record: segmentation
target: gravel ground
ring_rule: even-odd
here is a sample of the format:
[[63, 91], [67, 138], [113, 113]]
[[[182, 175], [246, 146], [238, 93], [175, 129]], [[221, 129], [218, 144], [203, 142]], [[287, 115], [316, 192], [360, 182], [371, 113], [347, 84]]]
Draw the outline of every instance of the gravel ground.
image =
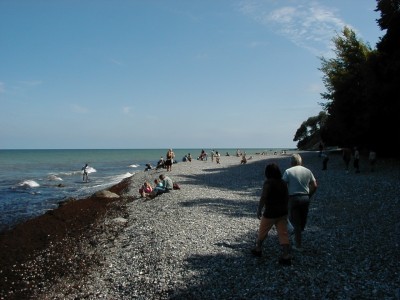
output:
[[361, 173], [345, 173], [340, 154], [331, 154], [327, 171], [322, 171], [322, 163], [316, 152], [303, 153], [304, 165], [312, 170], [318, 181], [319, 188], [311, 203], [308, 223], [303, 239], [304, 252], [293, 252], [292, 266], [282, 266], [277, 263], [280, 253], [276, 232], [272, 232], [263, 245], [263, 256], [259, 258], [253, 257], [250, 252], [256, 237], [259, 221], [256, 217], [257, 205], [264, 177], [264, 169], [268, 160], [275, 160], [283, 170], [290, 166], [289, 155], [264, 156], [255, 155], [244, 165], [240, 165], [240, 158], [222, 156], [220, 165], [209, 161], [178, 162], [168, 174], [182, 188], [149, 200], [138, 198], [132, 201], [144, 179], [152, 182], [162, 171], [154, 170], [139, 172], [129, 179], [129, 188], [125, 190], [125, 201], [97, 225], [92, 237], [83, 241], [76, 256], [85, 256], [90, 262], [90, 268], [80, 272], [77, 266], [75, 275], [55, 275], [52, 284], [44, 286], [33, 293], [35, 299], [315, 299], [400, 299], [399, 253], [400, 245], [399, 197], [400, 193], [400, 169], [398, 161], [378, 161], [375, 172], [369, 172], [365, 158], [361, 160]]

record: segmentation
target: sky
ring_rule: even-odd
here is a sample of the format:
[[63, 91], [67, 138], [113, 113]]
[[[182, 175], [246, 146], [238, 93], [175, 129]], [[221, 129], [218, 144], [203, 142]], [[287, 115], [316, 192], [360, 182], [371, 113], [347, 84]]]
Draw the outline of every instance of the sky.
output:
[[194, 0], [0, 0], [0, 149], [128, 149], [169, 148], [295, 148], [294, 135], [302, 123], [322, 110], [320, 93], [325, 92], [321, 71], [321, 57], [333, 58], [332, 39], [347, 26], [356, 32], [358, 37], [373, 48], [383, 34], [376, 22], [380, 15], [373, 0]]

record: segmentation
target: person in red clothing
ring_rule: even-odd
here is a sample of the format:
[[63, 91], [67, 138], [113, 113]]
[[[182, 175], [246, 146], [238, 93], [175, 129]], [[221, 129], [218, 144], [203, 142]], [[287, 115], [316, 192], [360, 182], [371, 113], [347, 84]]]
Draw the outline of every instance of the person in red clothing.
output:
[[145, 197], [149, 195], [153, 190], [153, 189], [149, 182], [145, 181], [147, 182], [144, 182], [144, 183], [139, 190], [140, 195], [142, 196], [140, 197]]

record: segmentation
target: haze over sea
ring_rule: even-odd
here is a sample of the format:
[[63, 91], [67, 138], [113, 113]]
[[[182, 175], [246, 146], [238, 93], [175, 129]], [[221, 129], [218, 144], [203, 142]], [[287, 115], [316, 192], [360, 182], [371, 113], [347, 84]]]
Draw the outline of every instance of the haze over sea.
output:
[[[42, 214], [49, 210], [57, 208], [59, 203], [71, 197], [78, 198], [83, 198], [90, 195], [99, 190], [107, 188], [134, 174], [145, 169], [145, 164], [151, 163], [154, 167], [162, 155], [165, 159], [166, 149], [120, 149], [106, 150], [102, 149], [94, 150], [0, 150], [0, 231], [8, 228], [18, 223]], [[190, 153], [195, 160], [200, 153], [201, 149], [173, 149], [176, 155], [176, 162], [181, 163], [185, 154]], [[250, 149], [239, 149], [246, 152], [249, 156], [264, 152], [270, 154], [290, 149], [274, 148], [261, 149], [249, 148]], [[81, 169], [86, 162], [90, 165], [89, 183], [83, 183]], [[235, 155], [237, 149], [214, 149], [224, 156], [227, 152], [231, 155]], [[213, 149], [204, 149], [208, 154]]]

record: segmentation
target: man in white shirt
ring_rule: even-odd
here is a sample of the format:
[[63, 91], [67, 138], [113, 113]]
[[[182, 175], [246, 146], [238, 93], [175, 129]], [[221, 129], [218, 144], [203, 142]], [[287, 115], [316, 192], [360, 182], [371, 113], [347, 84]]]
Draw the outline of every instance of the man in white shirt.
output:
[[292, 249], [302, 251], [302, 233], [305, 228], [309, 209], [310, 199], [317, 189], [317, 182], [313, 174], [309, 169], [302, 166], [302, 157], [298, 154], [293, 154], [291, 158], [291, 167], [286, 170], [281, 178], [288, 184], [289, 198], [289, 220], [294, 227], [295, 235], [295, 245]]

